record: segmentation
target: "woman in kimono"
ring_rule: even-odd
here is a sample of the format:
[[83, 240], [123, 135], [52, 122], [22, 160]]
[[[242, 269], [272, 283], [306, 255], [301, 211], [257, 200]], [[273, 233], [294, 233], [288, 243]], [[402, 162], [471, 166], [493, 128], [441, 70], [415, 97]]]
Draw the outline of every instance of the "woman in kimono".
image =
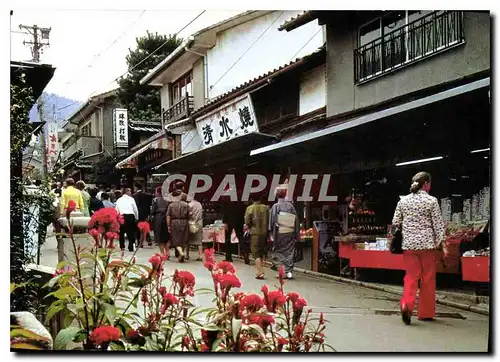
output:
[[180, 200], [170, 203], [167, 209], [167, 220], [168, 232], [171, 237], [171, 241], [172, 245], [178, 252], [180, 262], [183, 263], [185, 259], [185, 251], [188, 246], [189, 230], [189, 206], [187, 202], [187, 195], [176, 189], [173, 194], [174, 198], [180, 195]]
[[271, 207], [269, 218], [269, 228], [273, 242], [272, 251], [272, 263], [274, 268], [278, 269], [280, 265], [283, 265], [287, 279], [292, 279], [293, 275], [295, 242], [298, 238], [299, 232], [299, 223], [296, 211], [292, 203], [286, 200], [287, 190], [287, 186], [279, 186], [276, 190], [276, 195], [279, 201]]
[[168, 240], [169, 238], [166, 218], [166, 214], [168, 205], [167, 202], [162, 195], [162, 190], [160, 186], [156, 190], [156, 195], [152, 202], [151, 209], [152, 220], [155, 243], [159, 246], [160, 252], [164, 255], [169, 256], [169, 244]]

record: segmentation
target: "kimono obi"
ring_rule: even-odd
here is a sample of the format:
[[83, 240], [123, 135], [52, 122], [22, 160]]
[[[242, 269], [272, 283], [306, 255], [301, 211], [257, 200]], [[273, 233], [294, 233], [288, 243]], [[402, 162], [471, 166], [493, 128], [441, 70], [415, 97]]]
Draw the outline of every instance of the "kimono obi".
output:
[[277, 218], [278, 234], [285, 234], [294, 232], [295, 228], [295, 223], [296, 215], [295, 215], [291, 213], [280, 211]]

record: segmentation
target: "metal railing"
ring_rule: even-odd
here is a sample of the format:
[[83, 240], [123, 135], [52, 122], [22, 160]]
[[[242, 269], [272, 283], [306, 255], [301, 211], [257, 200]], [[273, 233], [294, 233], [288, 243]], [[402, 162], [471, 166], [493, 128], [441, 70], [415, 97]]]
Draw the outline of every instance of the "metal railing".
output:
[[355, 83], [362, 82], [376, 76], [386, 73], [403, 66], [423, 59], [440, 51], [464, 42], [463, 11], [437, 11], [412, 22], [354, 50], [355, 68]]
[[165, 125], [175, 122], [189, 116], [194, 109], [194, 101], [193, 96], [189, 96], [189, 93], [185, 97], [175, 104], [168, 109], [163, 112], [163, 121]]

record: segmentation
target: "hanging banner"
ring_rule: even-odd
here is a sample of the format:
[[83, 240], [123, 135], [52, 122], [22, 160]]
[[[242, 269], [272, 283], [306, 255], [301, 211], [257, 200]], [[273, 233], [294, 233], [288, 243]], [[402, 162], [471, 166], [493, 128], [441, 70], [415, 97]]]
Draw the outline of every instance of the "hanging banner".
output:
[[119, 108], [113, 110], [113, 127], [114, 141], [115, 147], [120, 148], [128, 148], [128, 113], [127, 109], [117, 109]]
[[249, 94], [231, 101], [211, 112], [203, 116], [196, 120], [197, 133], [202, 141], [202, 147], [207, 148], [245, 134], [253, 132], [258, 132], [258, 127], [252, 103]]
[[59, 153], [58, 130], [58, 122], [48, 122], [47, 125], [48, 132], [47, 133], [46, 147], [47, 153], [47, 167], [51, 171], [57, 160], [57, 157]]

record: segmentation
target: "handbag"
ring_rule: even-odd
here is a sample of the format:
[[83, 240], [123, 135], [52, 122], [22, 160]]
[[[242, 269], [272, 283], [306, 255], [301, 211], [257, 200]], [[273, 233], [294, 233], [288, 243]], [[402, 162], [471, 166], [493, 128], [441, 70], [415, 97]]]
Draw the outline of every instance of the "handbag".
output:
[[398, 226], [394, 228], [392, 237], [390, 245], [390, 252], [393, 254], [401, 254], [403, 253], [402, 244], [402, 230], [400, 226]]
[[188, 223], [189, 223], [189, 229], [190, 233], [194, 234], [198, 233], [200, 229], [199, 224], [195, 221], [190, 220]]

